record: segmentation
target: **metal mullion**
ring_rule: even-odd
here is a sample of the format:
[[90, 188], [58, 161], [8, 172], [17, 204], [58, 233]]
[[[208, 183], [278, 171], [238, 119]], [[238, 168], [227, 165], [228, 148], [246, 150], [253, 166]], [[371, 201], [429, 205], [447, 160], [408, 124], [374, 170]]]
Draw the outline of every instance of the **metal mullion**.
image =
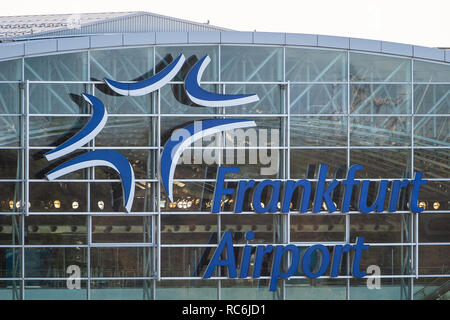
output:
[[[161, 280], [161, 208], [160, 204], [161, 192], [161, 181], [158, 182], [157, 197], [157, 204], [158, 220], [157, 225], [158, 223], [158, 229], [157, 250], [157, 269], [156, 280], [159, 281]], [[157, 89], [157, 101], [158, 127], [157, 144], [159, 150], [161, 147], [161, 104], [161, 89]], [[159, 153], [158, 156], [159, 158]], [[155, 285], [156, 287], [156, 282]]]

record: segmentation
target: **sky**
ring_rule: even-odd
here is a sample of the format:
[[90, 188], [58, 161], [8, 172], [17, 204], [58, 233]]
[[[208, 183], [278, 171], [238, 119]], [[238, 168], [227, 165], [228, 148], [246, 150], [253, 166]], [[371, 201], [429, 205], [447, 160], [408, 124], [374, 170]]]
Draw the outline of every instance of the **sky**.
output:
[[137, 11], [146, 11], [188, 20], [205, 23], [240, 31], [258, 31], [302, 33], [332, 35], [389, 41], [433, 47], [450, 47], [450, 0], [308, 0], [221, 0], [131, 0], [125, 1], [107, 0], [32, 0], [10, 1], [3, 0], [0, 9], [0, 16], [39, 14], [104, 12]]

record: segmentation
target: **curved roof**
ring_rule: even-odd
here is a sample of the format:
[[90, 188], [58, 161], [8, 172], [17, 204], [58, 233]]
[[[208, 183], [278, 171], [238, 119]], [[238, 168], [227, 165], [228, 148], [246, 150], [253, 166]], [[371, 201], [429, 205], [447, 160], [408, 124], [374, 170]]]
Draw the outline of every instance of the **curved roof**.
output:
[[0, 17], [0, 33], [4, 27], [13, 26], [13, 21], [20, 22], [27, 26], [27, 22], [44, 26], [49, 23], [49, 29], [36, 33], [5, 39], [0, 44], [0, 60], [4, 60], [26, 56], [98, 48], [145, 45], [174, 44], [255, 44], [298, 46], [342, 49], [388, 54], [444, 62], [450, 62], [450, 50], [419, 46], [383, 41], [354, 38], [309, 34], [233, 31], [223, 28], [160, 15], [146, 12], [124, 12], [116, 13], [79, 14], [81, 25], [77, 27], [68, 27], [67, 20], [75, 15], [54, 15], [10, 17]]

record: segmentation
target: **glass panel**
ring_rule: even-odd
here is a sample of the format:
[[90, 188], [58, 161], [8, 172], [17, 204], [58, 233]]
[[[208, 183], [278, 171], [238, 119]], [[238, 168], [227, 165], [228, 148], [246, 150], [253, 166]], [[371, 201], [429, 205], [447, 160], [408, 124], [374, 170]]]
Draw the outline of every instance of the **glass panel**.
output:
[[87, 60], [87, 52], [79, 52], [77, 53], [71, 53], [25, 58], [25, 79], [31, 80], [48, 81], [87, 81], [87, 71], [88, 67]]
[[80, 281], [80, 289], [71, 289], [67, 287], [67, 281], [63, 280], [46, 280], [44, 281], [30, 280], [25, 282], [25, 299], [28, 300], [87, 300], [87, 281]]
[[0, 179], [21, 179], [21, 159], [19, 158], [20, 150], [15, 150], [7, 149], [3, 150], [0, 149], [1, 154], [0, 161]]
[[347, 56], [345, 51], [320, 50], [314, 49], [286, 48], [286, 79], [295, 82], [321, 82], [344, 81], [347, 79]]
[[411, 143], [411, 117], [351, 117], [351, 130], [350, 135], [351, 145], [360, 146], [376, 146], [380, 145], [389, 146], [409, 146]]
[[21, 212], [21, 207], [22, 187], [21, 183], [6, 183], [2, 182], [0, 185], [0, 211], [5, 212]]
[[450, 65], [448, 64], [427, 62], [418, 60], [414, 60], [414, 82], [450, 82]]
[[[87, 183], [68, 183], [52, 182], [42, 183], [29, 183], [30, 203], [30, 211], [33, 212], [83, 212], [87, 211]], [[78, 205], [74, 205], [75, 201]]]
[[301, 216], [291, 215], [290, 232], [290, 242], [315, 242], [338, 241], [345, 241], [345, 223], [346, 219], [345, 215], [299, 215]]
[[[374, 285], [375, 279], [365, 278], [360, 279], [354, 278], [350, 278], [350, 299], [353, 300], [408, 300], [410, 299], [409, 295], [411, 279], [397, 279], [383, 278], [379, 279], [380, 283], [380, 288], [369, 289], [368, 284], [372, 287]], [[414, 281], [414, 289], [416, 286], [416, 278]], [[416, 300], [416, 297], [413, 298]]]
[[[90, 199], [91, 203], [90, 207], [92, 212], [126, 212], [123, 201], [123, 190], [121, 182], [113, 182], [109, 183], [91, 183]], [[155, 207], [155, 191], [156, 193], [155, 184], [136, 182], [135, 187], [135, 195], [131, 211], [134, 212], [153, 212]], [[119, 178], [118, 174], [116, 178]]]
[[[184, 84], [174, 84], [162, 87], [160, 91], [161, 95], [160, 101], [161, 103], [161, 114], [214, 114], [218, 113], [219, 109], [217, 108], [211, 108], [200, 106], [192, 102], [187, 95], [184, 88]], [[208, 91], [218, 93], [219, 91], [219, 85], [206, 84], [202, 84], [202, 88]]]
[[11, 117], [5, 116], [0, 118], [0, 146], [19, 146], [20, 142], [21, 126], [21, 117]]
[[419, 233], [419, 240], [421, 243], [444, 242], [450, 242], [450, 234], [448, 231], [450, 228], [450, 215], [446, 214], [437, 214], [427, 213], [425, 214], [419, 214], [419, 227], [418, 225]]
[[22, 219], [17, 215], [0, 215], [0, 245], [17, 245], [21, 244], [22, 240], [21, 233], [22, 235]]
[[83, 93], [90, 93], [90, 86], [82, 84], [32, 84], [29, 85], [29, 109], [31, 114], [35, 114], [39, 113], [44, 114], [84, 114], [82, 113], [91, 114], [91, 108], [89, 108], [87, 103], [81, 95]]
[[449, 277], [426, 277], [424, 278], [420, 278], [414, 279], [414, 300], [434, 300], [446, 298], [444, 297], [448, 295], [448, 285]]
[[1, 62], [0, 63], [0, 81], [17, 81], [22, 80], [22, 59], [18, 59], [16, 60], [12, 60]]
[[[135, 179], [149, 179], [153, 178], [154, 167], [154, 157], [153, 153], [156, 151], [146, 150], [125, 150], [121, 149], [117, 151], [124, 155], [127, 158], [133, 169], [135, 177]], [[95, 179], [118, 179], [119, 177], [116, 171], [108, 167], [103, 167], [99, 166], [95, 168]]]
[[0, 281], [0, 300], [20, 300], [21, 298], [21, 291], [22, 281], [20, 280], [15, 280], [11, 281]]
[[[423, 202], [424, 208], [427, 210], [450, 210], [449, 194], [450, 190], [450, 182], [446, 181], [428, 181], [428, 183], [422, 186], [420, 190], [419, 197], [419, 202]], [[434, 203], [437, 202], [437, 204]]]
[[[33, 149], [29, 151], [29, 179], [38, 179], [45, 180], [45, 175], [58, 166], [86, 152], [84, 151], [76, 151], [67, 155], [50, 162], [44, 157], [45, 153], [51, 151], [47, 149], [43, 149], [35, 150]], [[72, 179], [76, 180], [88, 178], [88, 171], [91, 169], [81, 169], [74, 172], [65, 175], [58, 179], [65, 179], [67, 180]]]
[[30, 118], [30, 131], [29, 136], [30, 140], [29, 142], [30, 146], [57, 146], [64, 142], [74, 135], [83, 128], [90, 119], [90, 116], [64, 117], [52, 117], [48, 116], [46, 117], [34, 116]]
[[134, 217], [128, 216], [124, 217], [102, 216], [92, 216], [92, 241], [96, 243], [151, 243], [152, 225], [152, 217]]
[[407, 59], [388, 56], [374, 55], [350, 52], [350, 81], [365, 82], [380, 82], [384, 81], [389, 82], [411, 82], [411, 60]]
[[203, 279], [201, 280], [164, 280], [156, 282], [156, 299], [161, 300], [218, 300], [218, 281], [214, 280]]
[[[19, 88], [19, 84], [0, 84], [0, 113], [5, 114], [17, 114], [21, 113], [21, 93]], [[0, 72], [0, 78], [1, 76], [1, 70]]]
[[450, 178], [450, 149], [414, 149], [414, 170], [422, 172], [426, 178]]
[[63, 245], [86, 244], [88, 236], [87, 217], [85, 216], [73, 215], [54, 215], [50, 216], [42, 215], [31, 215], [25, 217], [25, 230], [27, 230], [25, 240], [25, 244], [32, 245], [50, 245], [54, 244]]
[[161, 70], [176, 58], [182, 52], [186, 60], [182, 68], [173, 81], [183, 81], [190, 70], [196, 63], [206, 55], [210, 57], [211, 61], [205, 70], [202, 76], [202, 81], [218, 81], [218, 46], [170, 46], [164, 47], [159, 45], [156, 49], [156, 73]]
[[104, 84], [97, 84], [95, 87], [95, 96], [99, 98], [102, 102], [107, 110], [108, 114], [150, 114], [154, 113], [153, 108], [154, 110], [153, 103], [154, 99], [152, 94], [148, 94], [141, 96], [121, 96], [115, 93]]
[[228, 114], [279, 114], [283, 112], [284, 106], [284, 98], [285, 94], [282, 91], [279, 85], [263, 84], [259, 85], [226, 85], [225, 89], [227, 94], [255, 94], [259, 96], [259, 101], [234, 107], [226, 107], [224, 111]]
[[291, 117], [291, 146], [345, 146], [347, 143], [347, 117], [322, 117], [306, 116], [304, 117]]
[[346, 300], [346, 291], [347, 287], [345, 279], [291, 279], [286, 281], [286, 299], [289, 300]]
[[160, 132], [161, 138], [161, 145], [163, 146], [170, 137], [175, 129], [183, 128], [194, 123], [193, 121], [215, 119], [213, 118], [206, 118], [201, 119], [193, 117], [167, 116], [161, 116]]
[[411, 218], [410, 214], [385, 214], [376, 213], [372, 214], [354, 214], [350, 215], [350, 242], [356, 242], [356, 237], [364, 237], [365, 243], [409, 243], [407, 239], [411, 229]]
[[253, 231], [255, 236], [254, 239], [254, 243], [266, 243], [270, 244], [283, 242], [282, 231], [282, 221], [280, 215], [272, 214], [245, 214], [241, 215], [233, 214], [226, 214], [221, 216], [221, 232], [231, 232], [234, 244], [241, 244], [246, 243], [245, 234], [248, 231]]
[[376, 265], [380, 267], [381, 271], [381, 275], [408, 275], [413, 274], [414, 270], [412, 270], [413, 265], [411, 257], [412, 253], [412, 248], [408, 246], [400, 247], [402, 246], [390, 246], [386, 247], [382, 246], [372, 246], [368, 249], [363, 251], [361, 260], [360, 269], [362, 271], [366, 271], [369, 265]]
[[450, 85], [440, 85], [420, 84], [414, 86], [414, 109], [415, 113], [422, 114], [446, 114], [450, 113]]
[[111, 116], [103, 129], [95, 138], [95, 142], [96, 146], [125, 146], [129, 147], [138, 146], [150, 146], [154, 145], [153, 141], [152, 128], [154, 119], [151, 117], [117, 117]]
[[[174, 179], [215, 179], [216, 177], [217, 169], [220, 157], [219, 152], [226, 152], [222, 149], [219, 149], [211, 147], [207, 149], [198, 147], [194, 148], [187, 148], [180, 157], [180, 161], [175, 169]], [[218, 140], [214, 139], [215, 135], [211, 135], [213, 143]], [[204, 137], [205, 141], [208, 137]]]
[[217, 233], [217, 223], [218, 219], [217, 215], [182, 215], [170, 214], [170, 215], [161, 215], [161, 243], [166, 244], [218, 244]]
[[283, 52], [281, 47], [257, 47], [235, 46], [221, 46], [221, 69], [222, 81], [283, 81]]
[[317, 173], [321, 164], [328, 164], [327, 178], [344, 178], [347, 167], [347, 150], [343, 149], [306, 149], [302, 150], [291, 149], [290, 154], [290, 171], [291, 179], [304, 179], [306, 178], [311, 179], [317, 177]]
[[368, 84], [351, 85], [351, 113], [364, 114], [406, 114], [411, 113], [411, 89], [410, 85], [384, 84], [380, 85]]
[[152, 255], [152, 248], [144, 248], [140, 247], [136, 248], [131, 248], [121, 247], [119, 248], [91, 248], [91, 277], [95, 278], [120, 277], [147, 277], [151, 275]]
[[434, 245], [419, 245], [419, 267], [418, 265], [420, 275], [425, 275], [432, 274], [441, 275], [448, 274], [450, 269], [450, 245], [442, 245], [438, 246]]
[[116, 49], [110, 50], [91, 50], [91, 71], [91, 80], [96, 81], [102, 81], [105, 77], [111, 79], [121, 81], [137, 81], [145, 79], [153, 75], [153, 48], [147, 48]]
[[269, 284], [270, 280], [262, 279], [235, 279], [230, 280], [221, 280], [221, 299], [226, 300], [277, 300], [281, 299], [281, 298], [278, 292], [273, 292], [269, 291]]
[[13, 248], [0, 248], [0, 278], [16, 278], [21, 277], [22, 271], [21, 265], [22, 265], [21, 261], [22, 261], [21, 249]]
[[78, 248], [29, 248], [25, 249], [25, 276], [35, 278], [66, 278], [69, 276], [68, 267], [74, 265], [80, 268], [80, 277], [87, 277], [87, 248]]
[[[175, 181], [173, 187], [173, 203], [171, 203], [163, 189], [161, 189], [161, 201], [164, 201], [165, 205], [160, 210], [164, 212], [184, 212], [211, 211], [211, 206], [214, 190], [214, 183], [208, 182], [185, 182]], [[189, 202], [192, 202], [189, 208]]]
[[[198, 277], [203, 276], [209, 263], [211, 260], [216, 249], [216, 246], [212, 247], [191, 247], [187, 248], [171, 247], [161, 247], [161, 277]], [[217, 276], [217, 270], [215, 270], [212, 276]]]
[[394, 178], [398, 179], [403, 178], [410, 177], [411, 167], [411, 151], [407, 149], [350, 149], [350, 165], [360, 164], [363, 165], [363, 169], [356, 172], [356, 177], [366, 179], [370, 178], [377, 179], [381, 178], [390, 179]]
[[230, 178], [244, 179], [242, 178], [262, 179], [279, 178], [283, 178], [284, 156], [284, 150], [270, 149], [264, 148], [260, 148], [244, 149], [245, 148], [236, 149], [230, 148], [222, 150], [223, 156], [223, 160], [221, 164], [222, 167], [236, 166], [240, 168], [239, 173], [235, 174], [230, 173], [225, 177]]
[[422, 146], [450, 146], [450, 117], [444, 116], [420, 117], [419, 116], [414, 118], [414, 144]]
[[347, 86], [338, 84], [319, 84], [315, 85], [291, 85], [290, 92], [291, 114], [334, 114], [347, 113]]
[[126, 280], [99, 280], [91, 281], [90, 299], [93, 300], [147, 300], [152, 299], [152, 291], [153, 281], [149, 280], [133, 280], [128, 279]]

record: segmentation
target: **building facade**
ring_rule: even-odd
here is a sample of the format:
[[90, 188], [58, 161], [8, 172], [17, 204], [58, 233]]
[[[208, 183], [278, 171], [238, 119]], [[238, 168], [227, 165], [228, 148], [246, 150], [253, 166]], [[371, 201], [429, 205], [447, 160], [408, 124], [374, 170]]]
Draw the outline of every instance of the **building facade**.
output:
[[[170, 18], [137, 13], [87, 22], [74, 29], [55, 24], [55, 29], [4, 37], [0, 46], [0, 184], [0, 299], [429, 299], [446, 298], [450, 279], [450, 196], [450, 51], [378, 41], [315, 35], [232, 31]], [[348, 168], [356, 163], [365, 166], [356, 178], [371, 180], [368, 202], [374, 202], [378, 185], [382, 179], [411, 179], [419, 170], [429, 182], [420, 190], [419, 205], [425, 211], [412, 214], [405, 192], [400, 194], [397, 212], [389, 212], [386, 205], [381, 213], [362, 214], [353, 200], [349, 213], [340, 213], [343, 189], [336, 189], [332, 196], [338, 210], [329, 214], [326, 207], [319, 213], [299, 212], [299, 198], [294, 196], [290, 213], [257, 214], [247, 200], [243, 213], [233, 213], [235, 194], [223, 198], [219, 214], [211, 213], [217, 171], [220, 166], [240, 166], [240, 174], [227, 176], [227, 186], [236, 186], [239, 179], [282, 179], [309, 179], [313, 185], [317, 183], [319, 164], [328, 164], [327, 180], [344, 179]], [[208, 279], [202, 278], [224, 232], [232, 232], [236, 261], [241, 259], [246, 241], [243, 234], [251, 230], [255, 235], [254, 244], [293, 244], [301, 250], [317, 242], [332, 250], [337, 245], [355, 242], [359, 236], [372, 246], [361, 258], [361, 271], [376, 265], [382, 278], [374, 289], [365, 278], [358, 279], [351, 275], [352, 253], [345, 253], [338, 277], [307, 278], [300, 269], [287, 279], [280, 279], [276, 292], [268, 291], [272, 253], [263, 257], [260, 279], [231, 279], [221, 267]], [[174, 174], [173, 201], [169, 200], [158, 173], [160, 153], [173, 131], [201, 119], [252, 119], [258, 127], [243, 140], [229, 132], [213, 135], [187, 149]], [[135, 178], [135, 195], [130, 214], [124, 210], [121, 180], [117, 173], [103, 166], [85, 168], [49, 182], [45, 174], [72, 157], [95, 150], [115, 150], [123, 154], [132, 166]], [[191, 68], [206, 55], [211, 59], [201, 78], [202, 89], [221, 94], [257, 94], [260, 100], [239, 106], [201, 107], [186, 95], [184, 81]], [[47, 161], [44, 154], [65, 142], [83, 128], [91, 118], [91, 106], [81, 95], [89, 94], [103, 102], [109, 116], [104, 128], [91, 141], [61, 159]], [[138, 82], [162, 71], [182, 53], [186, 59], [180, 71], [165, 86], [143, 96], [123, 96], [110, 89], [103, 79]]]

